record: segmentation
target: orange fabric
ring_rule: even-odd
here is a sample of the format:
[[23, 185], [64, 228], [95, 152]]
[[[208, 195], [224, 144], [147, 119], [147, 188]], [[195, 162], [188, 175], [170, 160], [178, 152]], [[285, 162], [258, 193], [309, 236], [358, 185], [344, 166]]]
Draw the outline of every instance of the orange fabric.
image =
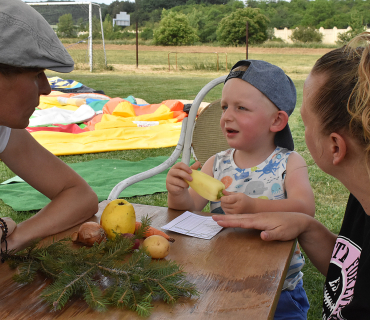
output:
[[113, 112], [116, 107], [120, 102], [125, 101], [127, 101], [121, 98], [113, 98], [107, 102], [104, 106], [102, 110], [104, 114], [113, 114]]
[[84, 129], [86, 131], [94, 131], [95, 129], [95, 124], [100, 122], [103, 116], [103, 114], [99, 114], [95, 116], [91, 119], [91, 120], [86, 123], [85, 122], [86, 126]]
[[[184, 106], [183, 103], [177, 100], [166, 100], [161, 103], [157, 104], [152, 104], [141, 106], [133, 105], [136, 117], [141, 115], [154, 113], [161, 105], [165, 105], [172, 111], [174, 111], [174, 118], [176, 118], [180, 121], [187, 117], [186, 113], [182, 111]], [[103, 114], [113, 114], [116, 107], [122, 102], [127, 101], [121, 98], [114, 98], [107, 102], [103, 108]]]

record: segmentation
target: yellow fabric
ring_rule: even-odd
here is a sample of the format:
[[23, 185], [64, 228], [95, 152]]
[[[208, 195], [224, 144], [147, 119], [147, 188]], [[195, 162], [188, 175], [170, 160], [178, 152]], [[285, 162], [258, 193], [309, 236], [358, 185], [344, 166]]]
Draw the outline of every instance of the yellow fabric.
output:
[[148, 127], [136, 127], [118, 128], [90, 131], [78, 134], [46, 131], [40, 131], [31, 133], [34, 138], [42, 145], [51, 152], [56, 155], [65, 155], [104, 152], [118, 150], [141, 149], [161, 148], [175, 146], [179, 139], [182, 122], [177, 122]]
[[58, 102], [57, 97], [58, 96], [51, 96], [53, 97], [41, 95], [40, 98], [40, 102], [38, 108], [42, 109], [46, 109], [54, 107], [59, 107], [57, 108], [68, 110], [75, 111], [79, 108], [75, 105], [68, 104], [66, 105], [62, 105]]
[[138, 127], [133, 121], [158, 121], [162, 124], [167, 123], [174, 123], [179, 120], [173, 118], [173, 113], [166, 105], [161, 105], [154, 113], [137, 116], [129, 117], [116, 116], [115, 113], [112, 115], [108, 114], [104, 114], [100, 122], [95, 124], [95, 130], [99, 130], [112, 128], [123, 127]]
[[[137, 123], [136, 125], [132, 120], [126, 118], [117, 117], [110, 115], [103, 115], [101, 122], [95, 124], [95, 130], [101, 130], [114, 128], [127, 127], [137, 127]], [[158, 123], [161, 124], [175, 123], [179, 121], [175, 117], [175, 119], [162, 120], [158, 120]], [[109, 118], [109, 120], [106, 119]], [[133, 120], [136, 121], [138, 120]]]
[[130, 102], [126, 101], [122, 101], [124, 102], [120, 102], [116, 107], [113, 112], [113, 115], [123, 117], [134, 117], [136, 116], [133, 105]]

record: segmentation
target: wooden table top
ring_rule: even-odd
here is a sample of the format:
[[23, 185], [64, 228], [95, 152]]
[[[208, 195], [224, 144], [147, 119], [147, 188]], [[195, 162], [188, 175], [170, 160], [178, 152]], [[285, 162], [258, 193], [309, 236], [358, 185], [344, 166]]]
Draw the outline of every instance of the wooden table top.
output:
[[[260, 239], [258, 231], [235, 228], [228, 228], [223, 230], [210, 240], [200, 239], [187, 236], [168, 231], [167, 233], [176, 240], [171, 246], [170, 254], [164, 259], [172, 259], [184, 267], [188, 280], [196, 284], [201, 296], [193, 298], [180, 298], [176, 304], [170, 305], [163, 302], [154, 302], [152, 314], [148, 319], [225, 319], [229, 320], [242, 319], [272, 319], [294, 248], [295, 241], [283, 242], [265, 242]], [[15, 283], [12, 279], [14, 272], [6, 263], [0, 265], [0, 319], [18, 320], [29, 319], [86, 319], [90, 320], [101, 319], [143, 319], [134, 312], [126, 309], [109, 308], [106, 312], [100, 313], [89, 308], [83, 300], [75, 298], [68, 302], [66, 306], [60, 311], [51, 311], [50, 307], [38, 297], [49, 281], [40, 276], [30, 285], [22, 285]], [[152, 226], [159, 228], [174, 219], [183, 212], [160, 207], [134, 204], [137, 220], [146, 215], [152, 218]], [[58, 239], [68, 236], [78, 229], [78, 226], [54, 236]], [[107, 203], [103, 201], [100, 205], [99, 212], [90, 220], [99, 222], [102, 211]], [[209, 213], [196, 212], [203, 215], [212, 215]], [[50, 241], [50, 237], [44, 241]]]

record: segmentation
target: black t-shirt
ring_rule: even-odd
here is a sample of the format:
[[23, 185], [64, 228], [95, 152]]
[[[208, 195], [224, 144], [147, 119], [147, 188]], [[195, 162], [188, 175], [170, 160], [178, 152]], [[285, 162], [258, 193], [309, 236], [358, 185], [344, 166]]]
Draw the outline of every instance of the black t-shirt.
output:
[[341, 230], [335, 244], [330, 263], [324, 288], [323, 315], [323, 320], [334, 319], [342, 319], [353, 320], [370, 319], [370, 217], [366, 214], [358, 200], [351, 194], [350, 194]]

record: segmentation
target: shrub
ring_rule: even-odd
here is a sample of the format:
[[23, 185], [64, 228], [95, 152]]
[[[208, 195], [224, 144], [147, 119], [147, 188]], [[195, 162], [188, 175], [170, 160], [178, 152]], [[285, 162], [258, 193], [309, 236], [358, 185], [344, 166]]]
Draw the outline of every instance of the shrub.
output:
[[363, 16], [357, 13], [355, 13], [351, 15], [351, 19], [349, 23], [350, 28], [348, 31], [341, 33], [338, 34], [338, 39], [337, 44], [344, 45], [346, 44], [353, 38], [357, 35], [365, 31], [366, 31], [366, 26], [364, 26], [363, 21]]
[[76, 38], [77, 34], [76, 29], [73, 22], [72, 14], [68, 13], [63, 15], [59, 17], [57, 25], [57, 33], [58, 37], [72, 38]]
[[173, 12], [168, 12], [164, 9], [162, 13], [162, 17], [160, 22], [159, 27], [154, 33], [154, 38], [155, 44], [160, 45], [183, 45], [192, 44], [198, 40], [198, 37], [195, 29], [190, 26], [187, 16], [185, 14]]
[[142, 40], [146, 40], [153, 39], [153, 30], [150, 28], [146, 27], [146, 29], [145, 27], [141, 33], [140, 32], [140, 37]]
[[293, 30], [292, 34], [290, 37], [293, 42], [301, 42], [305, 43], [314, 42], [318, 42], [318, 43], [322, 42], [323, 34], [320, 33], [317, 29], [310, 27], [299, 26]]
[[246, 8], [242, 9], [239, 9], [222, 19], [217, 30], [217, 39], [223, 44], [236, 46], [240, 44], [246, 43], [246, 22], [248, 22], [248, 42], [251, 44], [256, 44], [264, 42], [268, 37], [267, 29], [269, 20], [266, 16], [261, 13], [260, 9], [254, 8]]

